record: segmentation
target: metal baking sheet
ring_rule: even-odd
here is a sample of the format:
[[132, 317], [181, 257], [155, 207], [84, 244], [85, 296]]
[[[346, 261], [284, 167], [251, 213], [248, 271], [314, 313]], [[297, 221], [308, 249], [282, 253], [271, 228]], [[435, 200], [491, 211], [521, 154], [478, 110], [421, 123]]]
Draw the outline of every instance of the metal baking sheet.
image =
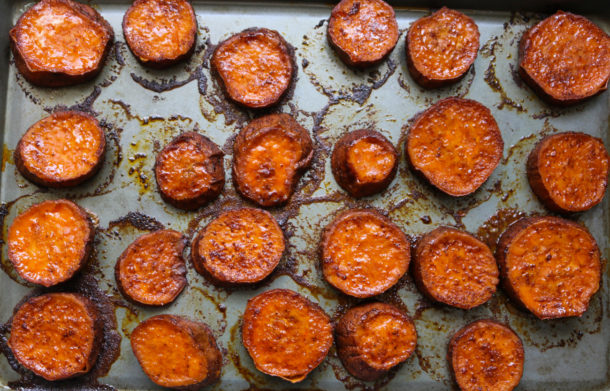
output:
[[[295, 385], [258, 373], [241, 343], [239, 324], [247, 299], [274, 286], [293, 289], [319, 303], [333, 317], [357, 301], [341, 296], [321, 279], [316, 250], [321, 231], [338, 210], [361, 205], [383, 209], [406, 233], [414, 237], [445, 223], [464, 228], [491, 242], [510, 220], [522, 214], [546, 213], [527, 185], [524, 163], [527, 155], [540, 136], [560, 131], [582, 131], [602, 138], [609, 148], [608, 131], [610, 94], [606, 92], [574, 108], [560, 109], [546, 105], [516, 76], [517, 46], [522, 32], [546, 15], [511, 11], [509, 2], [504, 2], [508, 11], [462, 10], [477, 21], [481, 35], [481, 48], [473, 69], [462, 81], [451, 87], [426, 92], [415, 84], [406, 70], [404, 37], [411, 22], [429, 13], [429, 8], [407, 8], [394, 1], [401, 34], [397, 48], [381, 66], [365, 71], [353, 71], [340, 62], [326, 42], [325, 31], [331, 5], [306, 2], [278, 2], [194, 1], [199, 27], [197, 52], [189, 62], [164, 71], [146, 70], [138, 64], [124, 43], [120, 23], [129, 1], [99, 0], [91, 2], [114, 27], [117, 44], [102, 74], [92, 82], [64, 89], [33, 88], [17, 73], [8, 50], [8, 29], [33, 1], [11, 0], [0, 2], [0, 17], [2, 57], [0, 61], [0, 102], [3, 148], [0, 196], [4, 238], [13, 218], [29, 206], [44, 199], [71, 198], [97, 216], [96, 254], [91, 265], [102, 289], [112, 299], [121, 337], [120, 356], [100, 383], [127, 390], [155, 389], [155, 385], [141, 371], [129, 347], [129, 334], [139, 321], [160, 313], [184, 314], [208, 322], [225, 354], [221, 381], [212, 390], [278, 389], [365, 390], [443, 390], [452, 388], [445, 357], [447, 343], [454, 332], [474, 319], [491, 317], [512, 325], [525, 344], [525, 371], [518, 390], [610, 390], [610, 314], [607, 268], [601, 289], [582, 318], [542, 322], [514, 308], [500, 289], [488, 303], [470, 312], [431, 304], [418, 293], [409, 275], [380, 299], [402, 305], [414, 319], [419, 336], [417, 351], [406, 363], [376, 383], [362, 383], [346, 374], [333, 347], [327, 359], [302, 382]], [[183, 212], [165, 204], [156, 191], [152, 170], [155, 153], [176, 134], [196, 128], [223, 148], [229, 177], [233, 136], [255, 113], [227, 104], [209, 72], [208, 57], [213, 44], [252, 25], [277, 29], [295, 49], [298, 73], [293, 92], [276, 110], [291, 113], [311, 132], [317, 146], [314, 162], [288, 207], [271, 210], [288, 234], [288, 253], [268, 282], [250, 289], [230, 290], [216, 289], [189, 266], [187, 288], [174, 304], [162, 309], [147, 309], [125, 303], [115, 287], [113, 271], [116, 258], [134, 238], [161, 223], [191, 237], [221, 209], [242, 204], [229, 179], [219, 200], [195, 212]], [[404, 135], [413, 116], [441, 98], [455, 95], [475, 99], [491, 108], [505, 140], [504, 159], [488, 181], [474, 195], [456, 199], [440, 194], [413, 176], [404, 163]], [[107, 129], [109, 150], [103, 170], [88, 184], [70, 190], [47, 190], [34, 186], [17, 173], [11, 157], [18, 140], [29, 126], [59, 107], [76, 107], [95, 112]], [[401, 149], [400, 171], [388, 190], [379, 195], [356, 202], [341, 193], [330, 173], [329, 152], [340, 135], [349, 130], [374, 126]], [[15, 277], [3, 245], [0, 278], [0, 322], [8, 320], [16, 303], [33, 289]], [[602, 204], [572, 218], [585, 224], [596, 238], [606, 260], [609, 255], [608, 196]], [[0, 357], [0, 387], [6, 387], [20, 376]], [[610, 20], [601, 13], [588, 16], [608, 33]]]

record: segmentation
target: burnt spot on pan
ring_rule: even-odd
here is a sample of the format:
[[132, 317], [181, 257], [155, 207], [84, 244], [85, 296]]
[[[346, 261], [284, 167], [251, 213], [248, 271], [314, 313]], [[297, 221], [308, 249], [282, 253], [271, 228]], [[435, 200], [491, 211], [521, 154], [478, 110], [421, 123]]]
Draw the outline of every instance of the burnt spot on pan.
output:
[[[507, 55], [503, 53], [504, 45], [500, 42], [505, 42], [497, 37], [494, 37], [483, 46], [480, 52], [482, 56], [489, 58], [489, 64], [484, 74], [484, 79], [487, 84], [492, 90], [500, 95], [500, 102], [495, 107], [501, 110], [507, 107], [519, 112], [525, 112], [524, 103], [519, 103], [514, 99], [508, 96], [496, 74], [496, 70], [497, 56]], [[507, 56], [509, 60], [513, 58], [514, 53], [511, 53]]]
[[511, 224], [526, 216], [526, 213], [513, 208], [509, 208], [505, 209], [500, 209], [480, 226], [476, 232], [477, 237], [489, 246], [493, 253], [495, 253], [497, 243], [500, 236]]

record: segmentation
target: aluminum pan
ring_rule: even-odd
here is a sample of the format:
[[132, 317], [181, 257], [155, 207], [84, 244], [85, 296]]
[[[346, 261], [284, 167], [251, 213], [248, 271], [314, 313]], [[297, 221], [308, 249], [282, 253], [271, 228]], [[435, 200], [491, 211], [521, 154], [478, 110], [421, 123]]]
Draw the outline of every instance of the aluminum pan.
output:
[[[513, 208], [524, 214], [545, 212], [527, 186], [524, 164], [527, 155], [540, 135], [576, 129], [603, 138], [608, 148], [608, 111], [610, 94], [606, 93], [572, 109], [549, 108], [514, 76], [519, 35], [543, 16], [484, 11], [464, 11], [476, 20], [481, 33], [481, 50], [473, 70], [456, 86], [428, 92], [419, 88], [407, 74], [404, 56], [404, 34], [410, 23], [429, 11], [397, 7], [401, 38], [389, 60], [374, 70], [355, 72], [344, 66], [329, 48], [324, 37], [330, 6], [310, 3], [195, 2], [200, 28], [199, 49], [191, 61], [167, 71], [143, 70], [121, 42], [99, 79], [76, 87], [55, 90], [33, 88], [18, 75], [13, 64], [8, 67], [7, 30], [30, 3], [17, 0], [0, 4], [4, 60], [0, 62], [0, 80], [8, 85], [0, 99], [6, 100], [3, 135], [4, 151], [0, 190], [0, 201], [5, 204], [7, 214], [3, 228], [3, 236], [15, 215], [37, 201], [62, 197], [73, 198], [100, 219], [96, 243], [100, 285], [115, 301], [119, 327], [122, 336], [121, 355], [102, 382], [123, 389], [143, 390], [156, 388], [138, 367], [126, 337], [139, 321], [159, 313], [187, 314], [209, 323], [226, 357], [221, 383], [210, 389], [380, 389], [443, 390], [452, 386], [444, 357], [449, 337], [467, 322], [484, 317], [493, 317], [510, 324], [524, 340], [526, 356], [525, 371], [519, 390], [566, 390], [609, 389], [610, 325], [607, 277], [583, 318], [541, 322], [515, 309], [499, 291], [488, 304], [469, 312], [431, 305], [417, 291], [408, 275], [383, 299], [403, 305], [414, 319], [419, 335], [417, 354], [377, 384], [359, 382], [347, 375], [333, 349], [327, 360], [304, 381], [294, 386], [257, 372], [240, 342], [239, 320], [248, 298], [272, 287], [291, 287], [321, 304], [329, 314], [337, 314], [353, 301], [340, 296], [321, 279], [315, 251], [321, 230], [338, 210], [356, 205], [368, 205], [382, 209], [409, 235], [416, 236], [442, 224], [457, 225], [490, 239], [515, 212], [506, 211]], [[293, 113], [315, 138], [317, 151], [313, 168], [303, 179], [295, 198], [287, 208], [272, 210], [289, 234], [289, 253], [269, 283], [250, 290], [227, 291], [214, 288], [189, 267], [189, 286], [174, 304], [164, 309], [146, 309], [122, 303], [114, 284], [113, 267], [120, 252], [147, 227], [123, 217], [135, 211], [191, 236], [219, 210], [242, 202], [228, 182], [219, 201], [197, 212], [184, 213], [165, 204], [156, 192], [152, 172], [155, 153], [177, 133], [197, 128], [230, 153], [231, 137], [252, 114], [225, 103], [207, 69], [206, 48], [230, 35], [252, 25], [277, 29], [296, 49], [298, 77], [293, 94], [278, 110]], [[456, 94], [477, 100], [491, 108], [505, 140], [504, 160], [486, 184], [472, 196], [457, 200], [439, 194], [413, 176], [401, 159], [400, 170], [389, 191], [356, 203], [343, 196], [330, 174], [328, 154], [333, 144], [344, 131], [374, 125], [403, 151], [404, 134], [412, 117], [440, 98]], [[77, 189], [43, 191], [18, 175], [10, 157], [25, 129], [57, 107], [77, 105], [95, 111], [108, 127], [109, 147], [106, 164], [94, 180]], [[14, 305], [32, 289], [15, 281], [3, 247], [2, 264], [8, 273], [0, 273], [0, 320], [8, 320]], [[602, 204], [575, 218], [591, 229], [606, 259], [609, 255], [608, 198]], [[129, 1], [98, 0], [96, 6], [114, 27], [118, 42], [124, 41], [119, 24]], [[18, 378], [3, 356], [0, 360], [0, 386]], [[610, 32], [608, 20], [593, 16], [594, 21]], [[228, 173], [231, 158], [224, 159]]]

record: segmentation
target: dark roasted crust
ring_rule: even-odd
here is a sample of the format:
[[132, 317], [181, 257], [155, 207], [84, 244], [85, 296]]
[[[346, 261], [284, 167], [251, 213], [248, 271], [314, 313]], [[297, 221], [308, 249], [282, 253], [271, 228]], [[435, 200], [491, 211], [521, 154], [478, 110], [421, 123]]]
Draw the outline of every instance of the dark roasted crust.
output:
[[[398, 164], [398, 153], [392, 144], [380, 133], [371, 129], [361, 129], [346, 134], [336, 143], [331, 156], [331, 168], [336, 181], [341, 187], [353, 197], [358, 198], [369, 196], [383, 191], [388, 187], [396, 175]], [[347, 153], [349, 148], [359, 140], [365, 138], [372, 138], [394, 155], [395, 161], [394, 165], [389, 175], [385, 177], [382, 181], [374, 183], [368, 183], [360, 185], [356, 182], [353, 171], [347, 161]]]
[[114, 31], [108, 22], [95, 10], [89, 6], [70, 0], [43, 0], [53, 2], [66, 4], [80, 13], [95, 21], [97, 24], [102, 26], [106, 33], [107, 41], [99, 63], [97, 68], [89, 72], [82, 74], [72, 75], [61, 72], [47, 71], [40, 70], [36, 71], [30, 69], [27, 64], [25, 59], [21, 53], [20, 46], [15, 35], [16, 26], [20, 24], [25, 14], [21, 16], [16, 25], [9, 33], [10, 40], [10, 46], [14, 56], [17, 69], [30, 83], [42, 87], [60, 87], [69, 86], [81, 83], [91, 79], [98, 75], [102, 70], [112, 46], [114, 39]]
[[[208, 138], [196, 132], [191, 131], [180, 134], [176, 137], [160, 151], [156, 158], [154, 168], [157, 185], [158, 190], [163, 200], [177, 208], [185, 210], [192, 210], [197, 209], [217, 197], [221, 192], [224, 186], [225, 181], [224, 162], [224, 154], [216, 144]], [[209, 171], [215, 179], [208, 190], [200, 195], [189, 199], [175, 199], [163, 192], [159, 185], [157, 174], [157, 170], [161, 157], [166, 150], [183, 141], [189, 139], [193, 139], [199, 145], [206, 145], [213, 151], [209, 157], [208, 164]]]
[[[66, 180], [58, 177], [54, 178], [48, 178], [40, 177], [28, 170], [24, 162], [23, 155], [23, 140], [24, 134], [19, 141], [13, 155], [15, 164], [20, 173], [28, 180], [40, 186], [55, 188], [64, 188], [76, 186], [86, 181], [95, 175], [101, 168], [105, 160], [106, 140], [104, 131], [95, 117], [87, 113], [74, 111], [67, 111], [66, 114], [75, 114], [88, 117], [96, 123], [100, 133], [101, 138], [101, 142], [97, 152], [97, 162], [88, 172], [76, 178]], [[27, 130], [29, 131], [36, 123]]]

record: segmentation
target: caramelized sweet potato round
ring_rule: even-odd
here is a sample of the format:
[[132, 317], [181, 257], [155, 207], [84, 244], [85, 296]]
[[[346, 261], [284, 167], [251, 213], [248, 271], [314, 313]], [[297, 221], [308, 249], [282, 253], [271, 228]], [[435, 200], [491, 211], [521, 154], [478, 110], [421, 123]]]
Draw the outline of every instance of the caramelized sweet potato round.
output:
[[411, 356], [415, 349], [417, 341], [417, 335], [414, 323], [403, 311], [391, 305], [377, 302], [352, 308], [343, 315], [336, 326], [336, 343], [338, 355], [348, 372], [357, 378], [366, 381], [374, 381]]
[[233, 181], [238, 192], [246, 198], [264, 207], [275, 206], [286, 203], [293, 193], [296, 185], [304, 170], [310, 165], [313, 155], [313, 144], [308, 132], [288, 114], [272, 114], [253, 120], [239, 133], [234, 142]]
[[510, 391], [517, 387], [523, 374], [524, 360], [524, 351], [522, 343], [518, 335], [507, 326], [491, 320], [478, 320], [466, 326], [456, 333], [450, 341], [448, 357], [451, 370], [458, 385], [462, 391]]
[[114, 40], [114, 33], [108, 22], [94, 9], [86, 5], [70, 0], [41, 0], [22, 15], [9, 33], [11, 46], [17, 68], [22, 75], [33, 84], [46, 87], [58, 87], [76, 84], [93, 78], [100, 72]]
[[426, 178], [429, 182], [440, 190], [452, 196], [463, 196], [473, 193], [486, 181], [499, 163], [502, 156], [504, 143], [499, 128], [489, 109], [473, 100], [450, 97], [438, 102], [418, 116], [409, 130], [406, 145], [407, 158], [412, 168]]
[[432, 88], [444, 86], [455, 82], [461, 79], [471, 67], [475, 60], [479, 49], [479, 31], [477, 26], [471, 18], [457, 11], [444, 7], [429, 16], [423, 17], [414, 22], [409, 29], [406, 40], [407, 52], [407, 63], [410, 73], [415, 81], [423, 87]]
[[193, 321], [181, 316], [164, 314], [151, 317], [138, 325], [133, 331], [130, 338], [132, 350], [144, 372], [152, 381], [160, 386], [189, 391], [195, 391], [216, 382], [220, 377], [222, 362], [222, 356], [215, 339], [207, 325], [201, 322]]
[[178, 208], [188, 210], [197, 209], [218, 196], [222, 190], [225, 180], [223, 159], [224, 155], [217, 145], [205, 136], [195, 132], [185, 132], [175, 138], [158, 153], [154, 170], [159, 192], [165, 201]]
[[251, 208], [241, 208], [223, 213], [205, 227], [193, 241], [192, 250], [192, 257], [195, 268], [202, 275], [211, 277], [214, 282], [231, 284], [252, 283], [260, 281], [269, 275], [279, 263], [285, 248], [285, 241], [283, 232], [278, 224], [271, 214], [263, 210]]
[[369, 67], [380, 62], [391, 53], [398, 40], [399, 32], [393, 8], [382, 0], [342, 0], [332, 10], [328, 25], [327, 37], [330, 44], [344, 62], [351, 66], [358, 67]]
[[398, 164], [398, 153], [392, 144], [379, 132], [369, 129], [361, 129], [344, 134], [335, 145], [331, 158], [331, 168], [336, 181], [340, 186], [352, 196], [358, 198], [372, 195], [381, 192], [391, 183], [395, 176]]
[[293, 79], [294, 67], [292, 51], [286, 42], [277, 31], [263, 28], [251, 28], [234, 35], [219, 44], [214, 51], [210, 64], [218, 75], [228, 97], [237, 103], [249, 108], [263, 108], [271, 106], [277, 103], [287, 91]]
[[115, 268], [115, 278], [120, 290], [127, 298], [136, 303], [153, 306], [161, 306], [173, 302], [186, 286], [186, 265], [182, 254], [185, 246], [185, 239], [182, 234], [173, 230], [159, 230], [139, 237], [126, 248], [117, 261]]
[[581, 316], [587, 309], [591, 298], [600, 287], [601, 271], [600, 252], [595, 240], [585, 228], [571, 221], [555, 217], [554, 216], [524, 218], [511, 225], [500, 237], [496, 253], [504, 288], [515, 301], [541, 319], [549, 319], [576, 316]]
[[51, 381], [66, 379], [89, 372], [97, 360], [102, 336], [102, 327], [95, 305], [88, 299], [78, 294], [66, 293], [51, 293], [30, 298], [17, 309], [12, 319], [11, 332], [8, 343], [15, 357], [19, 363], [39, 376]]
[[167, 67], [187, 58], [192, 54], [196, 44], [197, 22], [195, 13], [190, 3], [186, 0], [135, 0], [124, 16], [122, 25], [125, 38], [130, 49], [136, 58], [145, 65], [157, 68]]
[[540, 140], [529, 156], [527, 163], [527, 169], [528, 179], [532, 189], [537, 196], [549, 209], [559, 212], [579, 212], [587, 210], [600, 203], [605, 195], [609, 170], [609, 157], [602, 140], [583, 133], [571, 132], [566, 132], [548, 136]]
[[371, 210], [353, 209], [341, 213], [324, 229], [320, 249], [323, 274], [328, 283], [348, 295], [361, 298], [370, 297], [384, 292], [397, 283], [407, 270], [410, 262], [410, 241], [402, 231], [386, 217], [375, 211]]
[[599, 27], [584, 17], [561, 11], [545, 19], [525, 32], [521, 40], [519, 50], [519, 74], [535, 91], [549, 102], [559, 105], [567, 105], [574, 104], [606, 90], [610, 75], [610, 37]]
[[487, 245], [468, 233], [449, 227], [440, 227], [423, 236], [417, 245], [413, 261], [413, 275], [420, 290], [428, 297], [438, 302], [464, 309], [471, 309], [488, 301], [495, 292], [499, 279], [499, 273], [495, 258]]
[[84, 266], [88, 259], [92, 248], [95, 230], [86, 212], [77, 205], [70, 201], [62, 199], [60, 200], [46, 201], [32, 206], [15, 218], [8, 231], [8, 257], [16, 271], [24, 280], [47, 287], [53, 286], [69, 279]]
[[257, 369], [266, 374], [279, 377], [293, 383], [301, 381], [324, 360], [333, 342], [332, 329], [330, 319], [319, 306], [306, 298], [293, 291], [285, 289], [274, 289], [260, 294], [249, 300], [243, 317], [242, 332], [243, 344], [252, 358]]
[[92, 177], [102, 167], [106, 147], [105, 134], [98, 121], [92, 116], [85, 113], [73, 111], [64, 111], [55, 113], [37, 122], [29, 128], [20, 140], [14, 153], [14, 160], [17, 167], [24, 177], [38, 185], [58, 188], [75, 186]]

